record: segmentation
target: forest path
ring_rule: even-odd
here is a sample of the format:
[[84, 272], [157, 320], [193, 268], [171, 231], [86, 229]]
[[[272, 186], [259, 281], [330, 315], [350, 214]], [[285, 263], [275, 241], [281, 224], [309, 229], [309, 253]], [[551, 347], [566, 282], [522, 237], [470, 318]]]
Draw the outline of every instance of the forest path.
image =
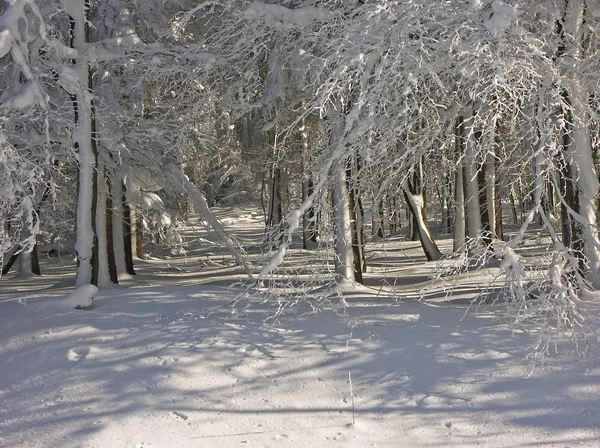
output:
[[[382, 239], [374, 238], [366, 246], [367, 272], [364, 276], [365, 286], [342, 291], [346, 297], [393, 297], [397, 299], [411, 299], [423, 296], [432, 301], [460, 300], [468, 301], [480, 293], [486, 294], [502, 283], [497, 263], [485, 269], [474, 270], [460, 275], [441, 275], [436, 283], [432, 283], [432, 273], [452, 266], [457, 260], [449, 259], [440, 263], [427, 262], [419, 241], [406, 241], [407, 228], [398, 233]], [[183, 251], [151, 243], [144, 245], [146, 258], [141, 260], [134, 256], [136, 276], [120, 275], [120, 284], [107, 289], [159, 286], [191, 286], [196, 285], [229, 286], [246, 282], [247, 278], [242, 269], [236, 265], [232, 256], [220, 241], [216, 233], [206, 227], [198, 216], [191, 214], [189, 220], [181, 225], [180, 231]], [[42, 277], [19, 279], [15, 274], [16, 267], [7, 275], [0, 278], [0, 295], [26, 293], [33, 297], [40, 293], [68, 294], [73, 290], [75, 282], [75, 260], [73, 254], [64, 254], [57, 256], [42, 254], [40, 258]], [[270, 254], [265, 252], [261, 244], [264, 237], [264, 221], [262, 213], [258, 206], [249, 205], [242, 207], [215, 207], [211, 209], [220, 220], [227, 231], [245, 252], [249, 265], [256, 275], [262, 266], [268, 261]], [[301, 232], [295, 236], [286, 261], [290, 278], [305, 278], [315, 270], [333, 270], [333, 255], [329, 254], [323, 262], [323, 252], [302, 249]], [[452, 253], [452, 235], [445, 234], [438, 237], [437, 242], [443, 253]], [[536, 240], [536, 230], [534, 226], [527, 238]], [[536, 252], [533, 257], [544, 254]]]

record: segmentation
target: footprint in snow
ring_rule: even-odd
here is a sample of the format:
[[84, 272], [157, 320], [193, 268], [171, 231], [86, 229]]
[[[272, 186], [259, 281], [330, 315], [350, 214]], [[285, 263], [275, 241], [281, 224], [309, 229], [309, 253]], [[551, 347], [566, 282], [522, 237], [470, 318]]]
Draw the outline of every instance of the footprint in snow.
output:
[[80, 361], [86, 358], [90, 351], [90, 347], [80, 347], [78, 348], [74, 348], [70, 349], [67, 356], [69, 361]]
[[595, 412], [594, 410], [590, 409], [584, 409], [581, 413], [584, 418], [590, 418], [594, 416]]
[[178, 420], [184, 421], [188, 420], [189, 417], [185, 414], [179, 411], [171, 411], [170, 414], [172, 417]]

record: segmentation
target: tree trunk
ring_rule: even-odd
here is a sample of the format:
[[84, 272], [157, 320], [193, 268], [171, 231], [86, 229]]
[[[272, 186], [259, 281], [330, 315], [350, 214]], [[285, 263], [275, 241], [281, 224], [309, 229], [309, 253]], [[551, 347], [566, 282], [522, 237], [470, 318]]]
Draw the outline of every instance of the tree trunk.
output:
[[475, 244], [469, 243], [468, 246], [470, 250], [477, 252], [476, 246], [479, 246], [479, 239], [482, 235], [481, 208], [479, 197], [480, 195], [478, 177], [478, 171], [476, 161], [476, 144], [478, 144], [477, 138], [474, 137], [477, 131], [473, 130], [473, 117], [470, 117], [469, 124], [471, 137], [467, 139], [465, 147], [465, 165], [463, 181], [464, 185], [467, 214], [467, 241], [475, 241]]
[[88, 0], [69, 11], [71, 21], [72, 45], [79, 53], [75, 68], [79, 76], [81, 91], [77, 92], [69, 92], [74, 100], [74, 117], [75, 129], [73, 133], [74, 147], [78, 155], [79, 166], [76, 223], [76, 239], [75, 248], [77, 255], [76, 288], [90, 283], [97, 286], [98, 280], [98, 244], [96, 230], [96, 217], [97, 183], [96, 170], [98, 157], [95, 137], [92, 127], [93, 115], [90, 91], [91, 83], [91, 73], [86, 52], [89, 40], [90, 7]]
[[455, 175], [455, 185], [454, 189], [455, 197], [455, 215], [454, 226], [453, 249], [455, 253], [464, 250], [466, 241], [465, 203], [463, 182], [464, 176], [463, 168], [461, 158], [464, 151], [464, 118], [460, 115], [457, 119], [455, 133], [455, 155], [458, 162]]
[[123, 226], [124, 214], [122, 201], [123, 189], [122, 180], [116, 176], [117, 178], [111, 184], [111, 201], [112, 207], [111, 220], [112, 224], [111, 226], [112, 244], [114, 255], [115, 265], [115, 269], [117, 273], [117, 279], [120, 274], [127, 272], [125, 257], [124, 224]]
[[143, 217], [140, 211], [137, 211], [135, 214], [136, 219], [135, 222], [135, 233], [136, 255], [140, 260], [144, 260], [145, 256], [143, 246]]
[[561, 39], [558, 57], [564, 76], [563, 104], [565, 125], [564, 130], [565, 173], [567, 177], [564, 187], [566, 205], [570, 210], [563, 203], [563, 228], [567, 233], [569, 246], [580, 259], [580, 270], [595, 288], [600, 288], [600, 238], [598, 233], [595, 201], [598, 195], [600, 186], [593, 162], [593, 152], [590, 129], [589, 93], [578, 69], [581, 62], [586, 56], [586, 33], [588, 33], [587, 17], [588, 13], [586, 0], [565, 0], [563, 4], [564, 8], [564, 29], [559, 30]]
[[408, 206], [413, 217], [416, 221], [415, 225], [417, 230], [420, 241], [426, 257], [428, 261], [435, 261], [440, 259], [442, 255], [433, 238], [427, 222], [426, 201], [424, 191], [423, 179], [422, 158], [420, 158], [406, 182], [404, 189], [404, 195]]
[[354, 255], [352, 247], [352, 232], [350, 210], [348, 188], [347, 190], [346, 168], [342, 162], [338, 162], [333, 167], [332, 178], [333, 182], [332, 193], [333, 209], [335, 228], [335, 271], [338, 277], [338, 282], [354, 281], [354, 274], [356, 270], [354, 266]]
[[33, 247], [32, 249], [31, 256], [31, 271], [34, 275], [41, 276], [41, 271], [39, 263], [39, 250], [37, 242]]
[[[313, 206], [310, 206], [303, 214], [303, 249], [314, 249], [317, 245], [317, 228], [316, 217]], [[313, 192], [313, 184], [312, 175], [308, 175], [306, 180], [302, 181], [302, 201], [304, 202]]]
[[[480, 167], [477, 173], [477, 180], [479, 192], [480, 215], [481, 227], [481, 237], [484, 247], [491, 249], [492, 243], [491, 233], [490, 210], [488, 207], [489, 201], [488, 202], [487, 174], [487, 164], [483, 163]], [[493, 214], [493, 209], [491, 211]]]
[[109, 265], [107, 247], [108, 247], [107, 228], [107, 212], [106, 207], [108, 196], [107, 192], [107, 187], [104, 175], [104, 168], [103, 164], [99, 164], [98, 168], [99, 174], [97, 175], [98, 183], [98, 188], [96, 208], [96, 230], [98, 241], [98, 277], [97, 286], [102, 287], [107, 287], [112, 283], [110, 277], [108, 265]]
[[[277, 139], [277, 128], [274, 132], [273, 145], [270, 192], [267, 225], [266, 231], [268, 233], [277, 226], [281, 224], [283, 218], [282, 197], [282, 174], [278, 159], [279, 155], [279, 151]], [[279, 232], [270, 243], [276, 245], [280, 244], [283, 233], [279, 228]]]
[[136, 275], [133, 262], [133, 252], [132, 248], [133, 244], [132, 237], [132, 226], [131, 209], [126, 198], [126, 184], [121, 180], [122, 190], [121, 200], [123, 217], [121, 225], [123, 236], [123, 250], [126, 272], [131, 275]]
[[114, 211], [113, 213], [112, 186], [110, 178], [107, 173], [106, 179], [107, 191], [105, 207], [106, 205], [106, 216], [105, 220], [106, 224], [106, 250], [108, 262], [108, 272], [111, 283], [118, 284], [118, 275], [114, 245], [113, 219]]
[[495, 154], [494, 161], [494, 179], [493, 183], [494, 187], [494, 232], [497, 239], [504, 241], [503, 228], [502, 198], [501, 196], [502, 190], [502, 186], [500, 178], [497, 174], [497, 166], [500, 154], [500, 147], [497, 143], [494, 150]]
[[362, 251], [362, 243], [360, 235], [362, 223], [359, 223], [359, 211], [357, 205], [357, 192], [353, 182], [353, 165], [352, 160], [348, 160], [346, 170], [346, 186], [348, 193], [348, 201], [350, 225], [353, 260], [354, 280], [358, 283], [363, 284]]
[[[20, 253], [19, 250], [22, 248], [18, 247], [16, 249], [10, 256], [6, 262], [3, 262], [1, 275], [3, 276], [7, 275], [10, 270], [19, 257]], [[5, 256], [3, 260], [7, 260]]]
[[451, 228], [450, 220], [449, 205], [449, 175], [445, 172], [442, 179], [441, 186], [441, 190], [439, 194], [440, 198], [440, 202], [442, 210], [441, 216], [442, 228], [442, 233], [445, 234], [449, 233]]
[[[304, 176], [302, 180], [302, 202], [304, 203], [309, 196], [313, 193], [314, 184], [313, 183], [313, 175], [307, 170], [310, 163], [311, 157], [308, 120], [305, 119], [300, 130], [301, 134], [301, 140], [303, 155], [303, 165]], [[314, 249], [317, 245], [317, 227], [316, 218], [313, 204], [303, 213], [303, 249]]]
[[366, 245], [365, 222], [364, 218], [365, 218], [364, 208], [362, 202], [362, 198], [360, 192], [357, 188], [355, 193], [357, 200], [357, 217], [358, 233], [359, 243], [361, 258], [361, 268], [363, 273], [367, 273], [366, 253], [365, 249]]

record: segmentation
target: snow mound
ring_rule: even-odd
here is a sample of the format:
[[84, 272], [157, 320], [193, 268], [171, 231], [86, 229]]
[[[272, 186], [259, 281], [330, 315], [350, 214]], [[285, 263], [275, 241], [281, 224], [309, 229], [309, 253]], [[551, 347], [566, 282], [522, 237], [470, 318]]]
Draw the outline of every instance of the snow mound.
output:
[[98, 291], [97, 286], [91, 284], [87, 284], [78, 288], [74, 291], [66, 298], [64, 303], [76, 309], [89, 309], [93, 304], [94, 299]]

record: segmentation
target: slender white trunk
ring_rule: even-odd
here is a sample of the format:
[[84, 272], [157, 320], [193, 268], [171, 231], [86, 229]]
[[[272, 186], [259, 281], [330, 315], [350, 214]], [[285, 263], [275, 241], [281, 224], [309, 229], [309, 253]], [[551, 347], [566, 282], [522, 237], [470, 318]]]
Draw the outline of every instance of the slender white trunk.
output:
[[463, 172], [462, 164], [459, 164], [455, 176], [455, 218], [454, 227], [453, 250], [455, 252], [463, 251], [465, 247], [466, 239], [465, 207], [464, 195]]
[[455, 155], [457, 160], [457, 164], [455, 176], [455, 221], [454, 226], [453, 249], [454, 252], [464, 251], [466, 242], [465, 202], [464, 177], [464, 162], [463, 158], [465, 137], [464, 128], [464, 119], [462, 115], [458, 115], [455, 127]]
[[[465, 198], [467, 205], [467, 236], [470, 238], [478, 238], [481, 233], [482, 227], [480, 211], [479, 190], [479, 186], [477, 176], [476, 153], [474, 137], [474, 131], [471, 129], [468, 133], [469, 137], [466, 144], [465, 155], [465, 175], [464, 180], [465, 194]], [[473, 122], [473, 118], [471, 118], [471, 127]]]
[[434, 241], [428, 226], [423, 217], [423, 209], [425, 205], [423, 194], [412, 194], [407, 186], [405, 186], [404, 191], [416, 224], [419, 238], [428, 261], [438, 261], [442, 256], [442, 254]]
[[346, 179], [346, 168], [344, 162], [340, 161], [334, 165], [332, 171], [332, 180], [333, 184], [332, 189], [333, 208], [335, 227], [335, 259], [336, 273], [342, 282], [354, 280], [354, 273], [352, 243], [351, 220], [349, 209], [349, 203]]
[[96, 173], [96, 158], [92, 146], [91, 138], [92, 134], [91, 97], [88, 87], [88, 77], [89, 71], [88, 58], [84, 55], [87, 47], [85, 26], [86, 22], [85, 1], [64, 0], [64, 8], [73, 20], [73, 46], [79, 53], [75, 68], [78, 74], [78, 91], [69, 93], [76, 96], [77, 112], [77, 118], [73, 134], [73, 140], [78, 150], [79, 178], [76, 219], [76, 241], [75, 246], [77, 257], [76, 288], [91, 283], [93, 272], [93, 249], [95, 240], [92, 205], [94, 198], [94, 177]]
[[594, 168], [592, 147], [588, 121], [587, 96], [587, 90], [575, 79], [570, 84], [574, 126], [572, 131], [573, 137], [571, 154], [573, 162], [573, 167], [576, 171], [575, 182], [578, 192], [579, 215], [581, 220], [582, 235], [574, 235], [574, 238], [584, 238], [584, 253], [588, 266], [587, 278], [595, 288], [600, 288], [600, 240], [598, 232], [596, 206], [595, 202], [598, 195], [599, 185], [597, 174]]

